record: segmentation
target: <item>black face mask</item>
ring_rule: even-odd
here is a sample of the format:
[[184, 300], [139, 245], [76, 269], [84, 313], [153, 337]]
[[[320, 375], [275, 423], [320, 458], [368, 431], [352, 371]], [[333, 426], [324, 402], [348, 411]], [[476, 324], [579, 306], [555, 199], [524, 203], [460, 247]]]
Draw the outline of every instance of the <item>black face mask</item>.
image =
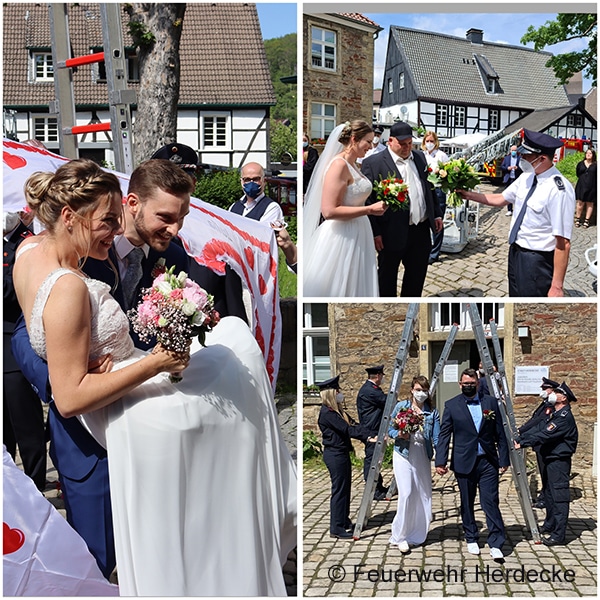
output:
[[463, 384], [462, 386], [461, 384], [462, 392], [463, 394], [468, 397], [472, 397], [476, 394], [477, 388], [476, 384]]

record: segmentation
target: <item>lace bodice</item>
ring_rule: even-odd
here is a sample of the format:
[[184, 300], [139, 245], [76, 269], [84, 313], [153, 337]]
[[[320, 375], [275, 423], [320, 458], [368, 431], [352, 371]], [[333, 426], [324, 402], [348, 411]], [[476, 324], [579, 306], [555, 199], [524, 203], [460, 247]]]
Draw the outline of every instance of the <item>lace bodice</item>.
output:
[[342, 158], [347, 165], [353, 178], [353, 183], [349, 185], [343, 200], [343, 206], [362, 206], [371, 193], [372, 189], [372, 184], [365, 176], [350, 163], [341, 157], [337, 157], [334, 160]]
[[102, 355], [111, 353], [115, 362], [129, 357], [134, 352], [134, 345], [129, 333], [129, 323], [127, 317], [111, 294], [109, 285], [98, 280], [82, 277], [70, 270], [61, 268], [54, 271], [48, 275], [38, 290], [33, 307], [29, 327], [29, 332], [31, 344], [34, 350], [40, 357], [47, 359], [46, 348], [46, 341], [42, 318], [44, 308], [54, 285], [59, 278], [65, 275], [80, 277], [85, 283], [89, 292], [92, 322], [91, 327], [90, 354], [89, 358], [94, 359]]

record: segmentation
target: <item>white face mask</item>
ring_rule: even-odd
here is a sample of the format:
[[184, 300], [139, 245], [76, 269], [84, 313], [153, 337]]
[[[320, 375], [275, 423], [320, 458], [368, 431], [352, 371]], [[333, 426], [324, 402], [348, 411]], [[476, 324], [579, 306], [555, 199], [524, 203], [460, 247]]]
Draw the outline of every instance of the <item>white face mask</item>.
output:
[[549, 394], [547, 399], [549, 404], [551, 405], [555, 405], [557, 401], [557, 395], [553, 392]]
[[379, 144], [380, 138], [378, 137], [374, 137], [373, 142], [374, 146], [375, 145]]
[[548, 397], [548, 391], [546, 390], [542, 390], [539, 395], [542, 399], [546, 400]]
[[343, 393], [339, 392], [336, 395], [336, 400], [338, 404], [340, 404], [344, 402], [344, 397]]
[[20, 220], [19, 213], [15, 212], [10, 212], [8, 213], [4, 213], [3, 230], [4, 234], [12, 232], [19, 224]]
[[520, 162], [520, 167], [523, 172], [524, 173], [535, 174], [535, 167], [533, 163], [535, 163], [542, 157], [537, 157], [537, 158], [530, 162], [526, 159], [522, 159]]
[[430, 152], [435, 149], [435, 144], [432, 142], [426, 142], [425, 144], [425, 148]]
[[416, 390], [412, 392], [412, 394], [416, 402], [420, 404], [424, 403], [424, 402], [428, 397], [428, 392], [421, 390]]

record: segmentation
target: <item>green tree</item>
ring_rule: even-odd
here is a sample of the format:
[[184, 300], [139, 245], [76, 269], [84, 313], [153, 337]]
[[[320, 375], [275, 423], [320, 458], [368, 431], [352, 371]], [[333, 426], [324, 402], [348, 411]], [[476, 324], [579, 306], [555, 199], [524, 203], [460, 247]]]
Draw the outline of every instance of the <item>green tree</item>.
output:
[[294, 125], [286, 125], [282, 122], [271, 119], [270, 128], [271, 146], [272, 160], [276, 162], [280, 161], [284, 152], [289, 152], [294, 158], [296, 155], [297, 143], [296, 128]]
[[271, 117], [275, 120], [289, 120], [295, 127], [297, 116], [297, 85], [281, 82], [282, 78], [293, 76], [297, 74], [297, 34], [293, 33], [282, 37], [270, 39], [264, 42], [266, 55], [277, 100], [277, 104], [271, 109]]
[[585, 77], [592, 80], [592, 86], [596, 86], [597, 80], [597, 15], [580, 13], [568, 14], [560, 13], [554, 21], [548, 21], [537, 29], [531, 25], [521, 39], [521, 43], [533, 42], [535, 51], [542, 50], [546, 47], [561, 42], [577, 39], [588, 39], [588, 46], [580, 52], [569, 52], [555, 55], [549, 59], [545, 65], [552, 68], [560, 84], [566, 84], [574, 74], [582, 71]]

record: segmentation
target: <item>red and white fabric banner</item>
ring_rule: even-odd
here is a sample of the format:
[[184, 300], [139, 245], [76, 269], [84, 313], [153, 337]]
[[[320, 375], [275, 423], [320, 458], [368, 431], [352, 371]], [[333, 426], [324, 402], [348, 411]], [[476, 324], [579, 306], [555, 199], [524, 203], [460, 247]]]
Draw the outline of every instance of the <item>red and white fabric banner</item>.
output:
[[[240, 216], [193, 198], [191, 202], [190, 211], [180, 232], [185, 249], [198, 263], [206, 266], [223, 275], [226, 262], [240, 276], [252, 299], [252, 326], [254, 335], [263, 353], [269, 376], [274, 389], [278, 371], [281, 342], [281, 322], [277, 276], [278, 258], [278, 249], [273, 231], [268, 225]], [[69, 160], [47, 150], [3, 139], [3, 212], [16, 212], [24, 209], [26, 204], [23, 191], [24, 182], [32, 174], [39, 171], [53, 171]], [[125, 196], [128, 184], [128, 176], [112, 171], [119, 179]]]
[[4, 446], [3, 465], [3, 596], [119, 596], [119, 587], [109, 583], [103, 576], [83, 540], [42, 494], [37, 489], [31, 480], [15, 464]]

